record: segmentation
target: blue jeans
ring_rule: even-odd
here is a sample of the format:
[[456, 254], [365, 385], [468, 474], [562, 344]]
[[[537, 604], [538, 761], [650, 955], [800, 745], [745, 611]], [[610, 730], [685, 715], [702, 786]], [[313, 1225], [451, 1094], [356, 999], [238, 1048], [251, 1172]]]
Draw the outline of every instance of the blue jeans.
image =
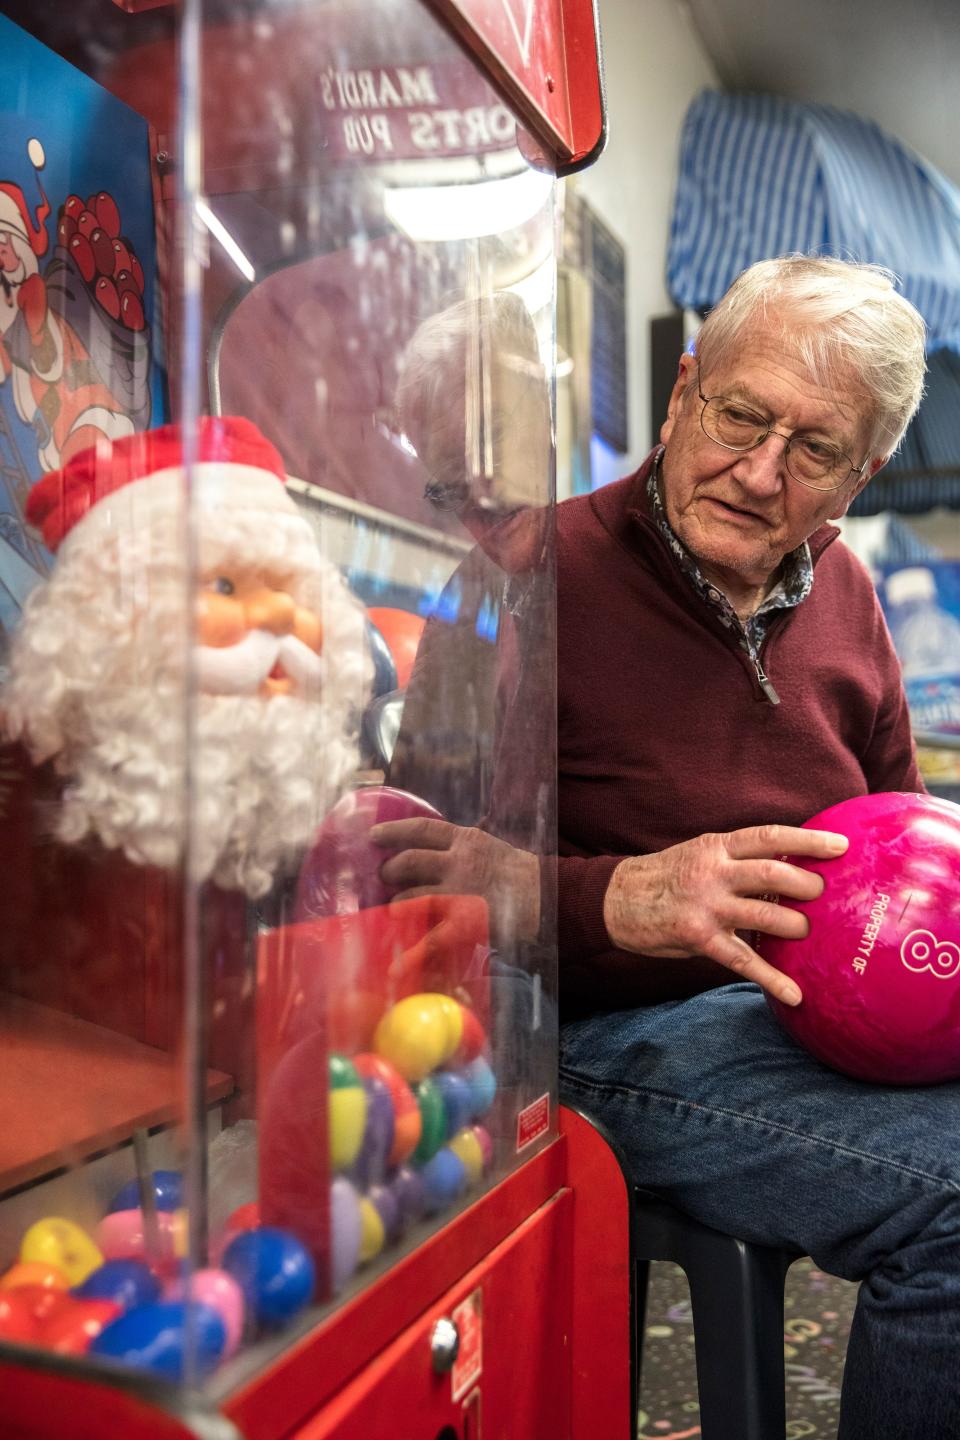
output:
[[760, 1243], [802, 1249], [824, 1271], [862, 1283], [847, 1352], [838, 1440], [956, 1440], [960, 1433], [960, 1083], [901, 1089], [854, 1081], [823, 1067], [786, 1036], [772, 1018], [757, 986], [737, 983], [686, 1000], [578, 1020], [562, 1026], [560, 1096], [603, 1122], [620, 1142], [635, 1181], [657, 1191], [708, 1226]]

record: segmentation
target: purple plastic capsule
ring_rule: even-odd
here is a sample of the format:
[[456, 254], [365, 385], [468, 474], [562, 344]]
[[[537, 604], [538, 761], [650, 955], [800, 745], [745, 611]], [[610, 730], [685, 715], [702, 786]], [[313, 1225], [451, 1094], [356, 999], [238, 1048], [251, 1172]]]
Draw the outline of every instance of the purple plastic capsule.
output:
[[398, 1168], [389, 1183], [389, 1187], [398, 1204], [401, 1233], [423, 1216], [426, 1210], [426, 1195], [421, 1174], [411, 1166], [404, 1165]]
[[386, 1082], [377, 1075], [364, 1078], [363, 1083], [367, 1098], [366, 1121], [360, 1150], [349, 1172], [349, 1177], [361, 1191], [366, 1191], [371, 1184], [383, 1181], [387, 1168], [387, 1160], [394, 1142], [395, 1118], [392, 1097]]
[[332, 1181], [330, 1195], [331, 1259], [331, 1284], [335, 1293], [339, 1291], [354, 1272], [359, 1262], [362, 1233], [362, 1223], [358, 1191], [344, 1176], [338, 1176]]
[[368, 1197], [376, 1209], [384, 1228], [386, 1243], [391, 1244], [397, 1240], [403, 1228], [399, 1200], [388, 1185], [381, 1183], [373, 1183], [367, 1191]]

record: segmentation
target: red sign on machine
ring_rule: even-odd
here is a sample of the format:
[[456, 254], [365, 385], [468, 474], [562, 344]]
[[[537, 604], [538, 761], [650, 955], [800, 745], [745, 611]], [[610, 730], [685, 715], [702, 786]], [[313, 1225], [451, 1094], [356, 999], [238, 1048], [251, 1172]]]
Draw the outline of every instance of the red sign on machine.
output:
[[576, 164], [597, 153], [604, 139], [604, 121], [594, 0], [433, 0], [434, 7], [448, 20], [531, 127], [548, 144], [556, 159]]
[[517, 1153], [523, 1149], [546, 1132], [549, 1126], [549, 1094], [544, 1094], [521, 1111], [517, 1119]]
[[457, 1402], [477, 1381], [482, 1373], [482, 1291], [479, 1287], [454, 1309], [451, 1316], [459, 1335], [459, 1346], [456, 1359], [451, 1371], [452, 1399]]

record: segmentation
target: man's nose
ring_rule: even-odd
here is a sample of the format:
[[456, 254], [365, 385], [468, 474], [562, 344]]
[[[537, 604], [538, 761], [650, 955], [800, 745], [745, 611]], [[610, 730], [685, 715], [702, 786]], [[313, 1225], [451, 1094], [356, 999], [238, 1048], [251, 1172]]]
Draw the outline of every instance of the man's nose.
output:
[[754, 494], [774, 494], [786, 483], [787, 470], [786, 463], [786, 450], [788, 438], [772, 430], [760, 445], [741, 453], [734, 468], [735, 477]]
[[293, 628], [296, 611], [295, 603], [289, 593], [264, 586], [250, 592], [244, 599], [244, 607], [249, 629], [259, 629], [279, 635], [289, 634]]

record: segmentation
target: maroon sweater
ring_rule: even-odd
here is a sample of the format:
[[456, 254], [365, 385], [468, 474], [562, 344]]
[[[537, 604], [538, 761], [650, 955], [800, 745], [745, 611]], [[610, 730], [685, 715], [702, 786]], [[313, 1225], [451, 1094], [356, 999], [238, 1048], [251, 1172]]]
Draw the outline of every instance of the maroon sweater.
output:
[[709, 960], [661, 960], [612, 950], [602, 918], [603, 898], [611, 875], [621, 857], [654, 852], [702, 834], [771, 822], [799, 825], [827, 806], [862, 793], [921, 789], [898, 663], [870, 577], [831, 525], [822, 526], [809, 540], [816, 578], [807, 599], [773, 619], [762, 648], [763, 665], [782, 701], [777, 707], [765, 697], [749, 657], [681, 572], [647, 510], [646, 487], [652, 456], [635, 475], [560, 505], [557, 511], [558, 624], [559, 930], [562, 1017], [686, 996], [735, 977]]

